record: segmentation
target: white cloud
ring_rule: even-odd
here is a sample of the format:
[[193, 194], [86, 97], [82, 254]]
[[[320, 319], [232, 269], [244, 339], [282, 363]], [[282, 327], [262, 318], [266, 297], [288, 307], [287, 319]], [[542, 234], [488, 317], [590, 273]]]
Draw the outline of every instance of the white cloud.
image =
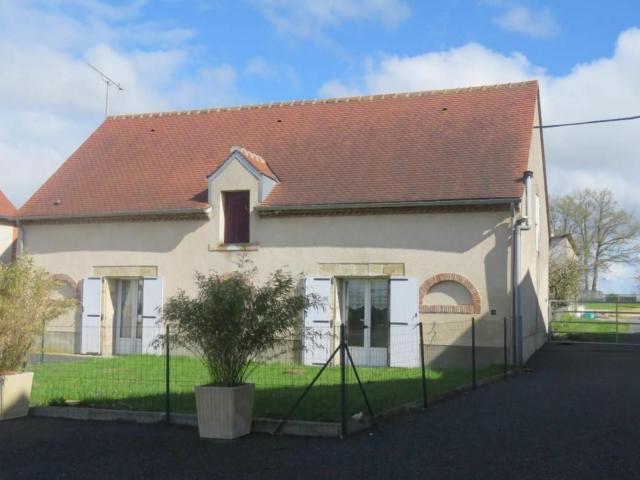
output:
[[249, 76], [259, 77], [265, 80], [275, 81], [281, 83], [285, 82], [295, 86], [299, 86], [300, 79], [295, 69], [289, 65], [272, 63], [261, 57], [252, 57], [247, 63], [244, 70], [244, 73]]
[[[236, 88], [237, 73], [231, 65], [198, 66], [188, 42], [194, 34], [191, 30], [137, 20], [145, 1], [138, 1], [120, 5], [94, 0], [13, 0], [0, 2], [0, 57], [2, 64], [0, 84], [0, 188], [18, 205], [22, 204], [101, 122], [104, 114], [105, 83], [85, 63], [90, 62], [124, 86], [124, 92], [110, 90], [110, 114], [219, 105], [239, 100]], [[126, 45], [121, 43], [120, 38], [126, 39]]]
[[[319, 94], [326, 96], [353, 92], [376, 93], [445, 88], [508, 82], [538, 78], [541, 88], [543, 122], [547, 124], [636, 115], [640, 112], [640, 29], [632, 28], [621, 33], [610, 56], [575, 66], [567, 75], [551, 76], [542, 67], [534, 65], [522, 54], [516, 53], [505, 55], [474, 43], [442, 52], [431, 52], [411, 57], [383, 56], [372, 62], [366, 61], [362, 76], [345, 83], [335, 79], [324, 84], [319, 90]], [[550, 190], [556, 194], [563, 194], [584, 187], [611, 189], [619, 203], [640, 217], [640, 197], [637, 185], [640, 168], [640, 120], [565, 128], [548, 129], [544, 132]], [[610, 281], [616, 277], [616, 271], [609, 273]]]
[[349, 87], [337, 80], [332, 80], [323, 84], [319, 90], [319, 95], [326, 98], [358, 96], [362, 93], [358, 88]]
[[445, 51], [431, 52], [415, 56], [402, 57], [393, 55], [382, 55], [375, 61], [368, 60], [365, 64], [365, 72], [362, 77], [346, 83], [336, 79], [327, 82], [320, 87], [319, 95], [325, 97], [355, 95], [365, 93], [375, 93], [396, 92], [437, 89], [501, 83], [508, 81], [519, 81], [544, 76], [544, 69], [531, 64], [524, 55], [516, 52], [509, 55], [504, 55], [493, 51], [477, 43], [470, 43], [463, 46]]
[[548, 38], [552, 37], [558, 32], [559, 28], [557, 21], [551, 12], [548, 8], [543, 8], [539, 10], [534, 10], [522, 5], [509, 5], [502, 14], [494, 18], [494, 22], [504, 29], [508, 31], [519, 33], [533, 37], [540, 38]]
[[386, 28], [395, 28], [410, 16], [410, 8], [404, 0], [334, 0], [312, 1], [284, 0], [254, 0], [255, 4], [259, 6], [266, 17], [276, 28], [280, 33], [289, 33], [301, 37], [316, 37], [321, 35], [326, 28], [334, 27], [348, 21], [374, 21]]
[[517, 81], [543, 75], [545, 70], [534, 66], [520, 53], [505, 55], [494, 52], [476, 43], [471, 43], [461, 47], [442, 52], [432, 52], [412, 57], [383, 56], [378, 65], [370, 69], [365, 80], [368, 91], [394, 91], [409, 90], [434, 89], [473, 85], [493, 84], [502, 82], [506, 79]]

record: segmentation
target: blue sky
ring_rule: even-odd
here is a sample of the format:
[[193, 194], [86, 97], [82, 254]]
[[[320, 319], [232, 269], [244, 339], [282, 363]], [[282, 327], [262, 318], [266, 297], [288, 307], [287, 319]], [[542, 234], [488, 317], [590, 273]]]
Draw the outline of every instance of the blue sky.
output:
[[[564, 0], [559, 2], [451, 0], [358, 2], [329, 0], [328, 5], [352, 4], [355, 9], [367, 10], [361, 4], [376, 3], [389, 5], [371, 13], [342, 13], [339, 7], [326, 7], [326, 15], [295, 6], [306, 3], [301, 1], [206, 1], [150, 0], [146, 2], [108, 2], [120, 15], [106, 16], [111, 26], [123, 28], [123, 34], [112, 37], [108, 44], [123, 51], [151, 51], [176, 48], [184, 49], [190, 55], [179, 75], [196, 76], [198, 69], [224, 64], [231, 66], [237, 71], [238, 100], [254, 102], [317, 97], [322, 85], [333, 78], [356, 83], [368, 63], [383, 55], [413, 56], [432, 51], [443, 51], [473, 42], [506, 55], [516, 52], [524, 54], [532, 64], [543, 67], [548, 75], [567, 75], [575, 65], [610, 55], [619, 34], [640, 23], [640, 6], [633, 0], [616, 0], [614, 9], [609, 2]], [[100, 16], [100, 10], [90, 8], [99, 2], [77, 1], [32, 2], [53, 15], [64, 14], [80, 22]], [[173, 31], [175, 37], [151, 45], [150, 38], [126, 35], [126, 29], [133, 29], [142, 24], [151, 29]], [[539, 32], [514, 25], [509, 27], [499, 19], [515, 9], [527, 10], [531, 24], [538, 24]], [[81, 42], [73, 49], [78, 56], [84, 55], [85, 45]], [[256, 67], [253, 74], [248, 66], [252, 60]]]
[[[21, 205], [103, 120], [104, 85], [86, 63], [92, 63], [123, 84], [125, 92], [112, 92], [111, 113], [169, 110], [296, 99], [490, 84], [536, 78], [540, 81], [544, 122], [553, 123], [640, 113], [640, 6], [636, 0], [597, 1], [457, 0], [442, 1], [376, 0], [236, 0], [145, 0], [119, 1], [93, 0], [0, 0], [0, 58], [4, 63], [0, 78], [0, 186], [17, 205]], [[640, 215], [640, 200], [635, 187], [640, 155], [639, 122], [549, 131], [545, 138], [551, 194], [561, 194], [582, 187], [610, 188], [622, 205]], [[627, 266], [610, 272], [604, 286], [611, 290], [632, 290], [633, 269]]]

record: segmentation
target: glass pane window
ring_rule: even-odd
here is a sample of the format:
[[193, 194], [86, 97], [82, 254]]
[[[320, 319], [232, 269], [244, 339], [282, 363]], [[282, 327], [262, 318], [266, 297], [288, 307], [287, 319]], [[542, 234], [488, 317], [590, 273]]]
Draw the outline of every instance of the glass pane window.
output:
[[122, 280], [120, 283], [120, 302], [119, 306], [120, 320], [120, 330], [119, 332], [120, 338], [131, 338], [133, 319], [133, 306], [136, 299], [135, 285], [132, 281]]
[[370, 308], [371, 324], [371, 347], [377, 347], [386, 348], [389, 343], [389, 284], [387, 280], [373, 280], [371, 283], [371, 304]]
[[389, 343], [389, 283], [387, 279], [366, 280], [355, 279], [346, 281], [345, 297], [346, 313], [346, 332], [349, 345], [356, 347], [366, 347], [387, 348]]
[[365, 289], [367, 285], [365, 281], [357, 280], [351, 280], [347, 282], [346, 295], [347, 319], [347, 341], [349, 345], [359, 347], [364, 346], [365, 328]]

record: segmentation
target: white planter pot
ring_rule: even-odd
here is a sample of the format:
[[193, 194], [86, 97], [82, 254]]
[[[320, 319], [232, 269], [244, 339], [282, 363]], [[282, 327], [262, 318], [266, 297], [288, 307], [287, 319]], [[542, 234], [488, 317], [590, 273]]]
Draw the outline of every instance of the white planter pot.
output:
[[26, 416], [29, 410], [29, 403], [33, 380], [33, 372], [27, 372], [18, 374], [0, 375], [0, 420], [4, 420]]
[[255, 384], [245, 384], [233, 387], [211, 386], [199, 386], [194, 389], [195, 393], [200, 438], [232, 439], [246, 435], [251, 432], [252, 415], [253, 409], [255, 388]]

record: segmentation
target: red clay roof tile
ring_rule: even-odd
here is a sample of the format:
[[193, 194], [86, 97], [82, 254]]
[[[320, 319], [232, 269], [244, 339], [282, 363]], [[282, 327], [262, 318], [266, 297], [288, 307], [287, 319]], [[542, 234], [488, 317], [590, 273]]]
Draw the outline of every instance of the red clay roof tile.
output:
[[1, 190], [0, 192], [0, 218], [12, 218], [16, 216], [17, 210], [8, 198], [4, 194]]
[[[261, 156], [242, 147], [238, 146], [231, 146], [229, 158], [236, 151], [240, 153], [253, 167], [255, 169], [262, 174], [276, 181], [278, 180], [277, 178], [270, 168], [265, 160]], [[208, 176], [213, 175], [222, 165], [221, 163]]]
[[527, 167], [538, 88], [537, 81], [488, 87], [298, 102], [186, 112], [133, 115], [108, 118], [31, 198], [19, 212], [21, 217], [95, 215], [207, 208], [207, 176], [227, 158], [231, 147], [237, 145], [268, 161], [270, 169], [280, 182], [266, 199], [263, 205], [272, 206], [517, 198], [523, 193], [522, 174]]

